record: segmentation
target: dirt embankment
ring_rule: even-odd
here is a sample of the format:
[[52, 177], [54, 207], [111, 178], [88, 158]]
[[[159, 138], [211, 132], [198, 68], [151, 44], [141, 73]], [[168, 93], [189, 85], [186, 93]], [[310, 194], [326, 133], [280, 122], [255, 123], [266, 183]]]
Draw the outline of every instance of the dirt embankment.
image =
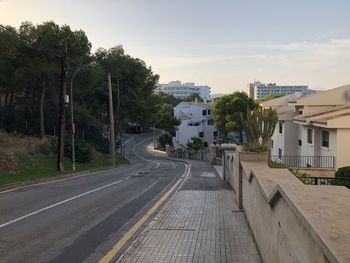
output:
[[0, 173], [15, 173], [19, 165], [22, 158], [34, 158], [35, 155], [39, 153], [44, 154], [48, 154], [52, 153], [52, 144], [49, 139], [41, 139], [34, 137], [29, 137], [18, 134], [12, 133], [8, 133], [0, 130]]

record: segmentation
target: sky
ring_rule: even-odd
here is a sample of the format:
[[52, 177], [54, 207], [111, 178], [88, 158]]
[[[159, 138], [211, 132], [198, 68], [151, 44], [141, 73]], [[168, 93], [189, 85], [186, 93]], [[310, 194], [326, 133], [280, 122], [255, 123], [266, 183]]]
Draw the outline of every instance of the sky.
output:
[[160, 78], [160, 84], [174, 80], [212, 86], [212, 93], [230, 93], [237, 90], [245, 90], [247, 83], [257, 80], [263, 82], [290, 85], [307, 85], [311, 88], [320, 89], [332, 88], [350, 83], [350, 0], [177, 0], [68, 0], [0, 0], [0, 24], [18, 27], [23, 21], [31, 21], [36, 24], [51, 20], [61, 25], [68, 24], [73, 29], [83, 29], [92, 43], [93, 51], [100, 47], [109, 48], [122, 43], [126, 53], [145, 61]]

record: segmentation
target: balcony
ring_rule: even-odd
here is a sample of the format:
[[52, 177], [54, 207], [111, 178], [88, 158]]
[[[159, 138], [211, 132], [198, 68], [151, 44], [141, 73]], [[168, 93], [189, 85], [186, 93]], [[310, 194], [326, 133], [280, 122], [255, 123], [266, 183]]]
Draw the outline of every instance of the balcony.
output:
[[301, 156], [279, 155], [270, 155], [269, 157], [269, 161], [284, 164], [289, 167], [296, 168], [313, 168], [334, 169], [335, 167], [335, 156]]

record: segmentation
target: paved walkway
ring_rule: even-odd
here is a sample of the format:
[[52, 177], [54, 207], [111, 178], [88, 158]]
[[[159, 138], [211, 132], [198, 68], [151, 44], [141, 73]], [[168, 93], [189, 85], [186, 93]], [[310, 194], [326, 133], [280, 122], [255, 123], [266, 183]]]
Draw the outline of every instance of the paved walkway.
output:
[[187, 262], [261, 262], [254, 242], [243, 212], [237, 208], [231, 188], [227, 184], [220, 180], [215, 170], [210, 166], [202, 162], [193, 161], [191, 176], [182, 187], [168, 202], [124, 255], [118, 262]]

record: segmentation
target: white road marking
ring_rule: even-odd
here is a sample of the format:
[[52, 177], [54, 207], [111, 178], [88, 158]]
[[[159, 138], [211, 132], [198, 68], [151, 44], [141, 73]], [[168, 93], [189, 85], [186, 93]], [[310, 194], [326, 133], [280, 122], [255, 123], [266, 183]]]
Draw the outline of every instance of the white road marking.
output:
[[142, 156], [136, 153], [136, 146], [138, 146], [138, 145], [143, 143], [149, 140], [150, 139], [147, 139], [143, 140], [137, 144], [134, 145], [133, 149], [134, 155], [143, 160], [147, 162], [155, 163], [157, 165], [152, 169], [157, 169], [160, 165], [160, 163], [149, 159], [145, 158]]
[[54, 204], [48, 206], [35, 211], [25, 215], [12, 220], [0, 225], [0, 229], [17, 222], [27, 218], [45, 211], [63, 204], [76, 199], [95, 192], [111, 186], [115, 185], [131, 178], [130, 176], [122, 180], [119, 180], [115, 182], [97, 188], [78, 195], [72, 197]]
[[121, 144], [124, 146], [129, 142], [133, 140], [135, 138], [131, 138], [129, 139], [123, 143]]

